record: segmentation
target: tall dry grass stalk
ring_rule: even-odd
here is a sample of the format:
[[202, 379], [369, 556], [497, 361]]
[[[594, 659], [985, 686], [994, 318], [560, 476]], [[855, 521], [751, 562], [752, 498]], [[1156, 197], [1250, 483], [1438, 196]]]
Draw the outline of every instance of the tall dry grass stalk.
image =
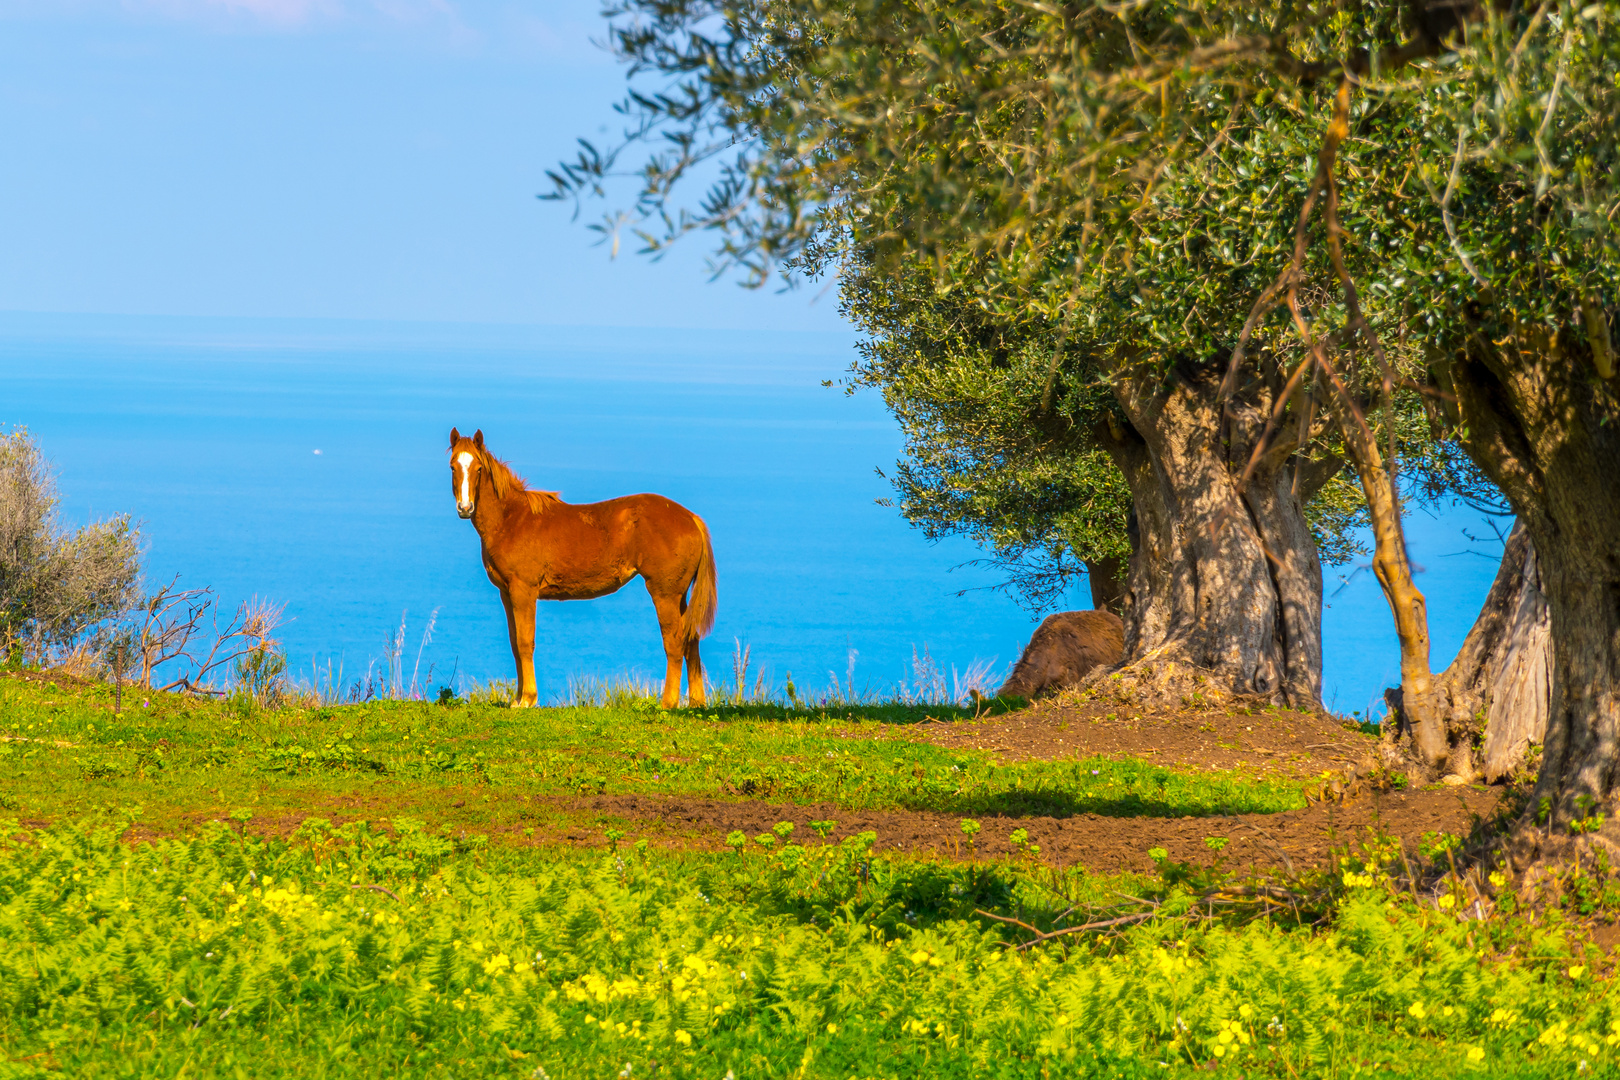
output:
[[355, 704], [376, 700], [430, 700], [437, 697], [433, 682], [436, 664], [428, 659], [425, 672], [423, 666], [427, 648], [432, 644], [440, 608], [434, 608], [420, 638], [409, 679], [404, 674], [403, 659], [408, 633], [408, 609], [403, 610], [399, 624], [385, 632], [382, 655], [371, 659], [363, 673], [350, 682], [346, 680], [344, 659], [340, 656], [335, 662], [329, 655], [323, 666], [317, 657], [311, 657], [310, 676], [288, 688], [288, 693], [323, 706]]
[[913, 645], [910, 682], [903, 678], [896, 689], [901, 703], [912, 705], [947, 705], [967, 706], [979, 698], [992, 696], [1003, 681], [1007, 672], [996, 667], [996, 658], [985, 660], [977, 657], [963, 672], [951, 665], [948, 682], [944, 669], [931, 655], [926, 642], [920, 655]]
[[[439, 608], [434, 608], [431, 613], [420, 642], [411, 679], [410, 690], [410, 696], [418, 698], [427, 698], [426, 685], [418, 685], [418, 675], [420, 671], [423, 654], [427, 646], [431, 643]], [[433, 664], [430, 662], [426, 680], [431, 681], [433, 668]]]
[[587, 708], [631, 708], [656, 703], [661, 690], [645, 677], [633, 674], [621, 674], [613, 677], [570, 676], [567, 681], [567, 687], [558, 703], [564, 706]]

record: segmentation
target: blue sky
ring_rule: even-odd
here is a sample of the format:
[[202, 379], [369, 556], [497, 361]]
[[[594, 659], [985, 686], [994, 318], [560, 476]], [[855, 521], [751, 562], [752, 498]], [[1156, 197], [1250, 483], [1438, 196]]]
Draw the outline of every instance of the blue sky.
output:
[[547, 168], [570, 153], [576, 136], [606, 137], [618, 127], [610, 106], [624, 90], [624, 72], [590, 40], [604, 33], [597, 0], [518, 2], [442, 0], [0, 0], [0, 310], [843, 331], [835, 293], [813, 287], [784, 295], [705, 280], [702, 237], [660, 263], [625, 255], [613, 261], [563, 206], [537, 201]]

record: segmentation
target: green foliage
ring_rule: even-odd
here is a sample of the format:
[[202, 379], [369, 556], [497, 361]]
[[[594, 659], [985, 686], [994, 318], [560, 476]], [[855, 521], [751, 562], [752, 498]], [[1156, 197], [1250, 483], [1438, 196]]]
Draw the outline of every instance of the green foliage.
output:
[[[1617, 4], [1474, 5], [1243, 2], [1061, 7], [980, 0], [943, 6], [909, 0], [625, 0], [609, 9], [615, 49], [637, 79], [668, 80], [627, 100], [626, 142], [604, 154], [591, 147], [553, 175], [556, 198], [614, 197], [614, 176], [638, 177], [632, 211], [602, 223], [606, 235], [634, 222], [652, 251], [697, 228], [721, 236], [716, 269], [741, 268], [757, 284], [777, 268], [812, 275], [837, 267], [850, 314], [872, 332], [855, 382], [882, 388], [908, 433], [908, 457], [895, 476], [903, 513], [932, 532], [961, 532], [982, 543], [1038, 601], [1121, 543], [1122, 489], [1090, 443], [1107, 374], [1135, 368], [1221, 370], [1243, 336], [1248, 364], [1234, 370], [1238, 400], [1256, 383], [1277, 391], [1316, 341], [1347, 384], [1340, 411], [1359, 410], [1417, 493], [1495, 493], [1441, 436], [1459, 438], [1481, 462], [1517, 452], [1465, 422], [1453, 380], [1467, 378], [1486, 401], [1510, 368], [1540, 386], [1550, 377], [1542, 360], [1613, 370], [1610, 314], [1620, 303], [1620, 259], [1613, 223], [1620, 169]], [[1314, 462], [1337, 456], [1326, 368], [1312, 361], [1277, 417]], [[1332, 174], [1345, 263], [1330, 265], [1323, 208], [1303, 220], [1340, 80], [1350, 87], [1349, 125]], [[1312, 525], [1329, 562], [1358, 553], [1345, 532], [1360, 520], [1360, 494], [1341, 479], [1312, 507]], [[719, 159], [718, 178], [698, 208], [683, 206], [684, 180]], [[1255, 308], [1272, 283], [1291, 281], [1299, 305]], [[1612, 393], [1598, 389], [1587, 424], [1619, 420]], [[1490, 370], [1452, 371], [1448, 357], [1466, 347]], [[621, 155], [651, 146], [635, 171], [618, 172]], [[1495, 461], [1497, 480], [1534, 468]]]
[[1451, 342], [1474, 330], [1468, 308], [1483, 305], [1489, 321], [1504, 331], [1535, 325], [1577, 340], [1587, 336], [1582, 307], [1611, 310], [1620, 302], [1620, 252], [1613, 220], [1620, 175], [1620, 5], [1609, 3], [1548, 5], [1530, 17], [1489, 12], [1458, 49], [1456, 62], [1437, 66], [1415, 81], [1413, 106], [1392, 132], [1412, 141], [1405, 155], [1428, 197], [1413, 208], [1371, 202], [1364, 227], [1387, 237], [1386, 269], [1372, 288], [1421, 290], [1430, 331]]
[[261, 842], [217, 824], [195, 839], [129, 844], [116, 839], [121, 827], [27, 831], [6, 822], [0, 864], [0, 1075], [208, 1076], [377, 1075], [651, 1075], [753, 1075], [786, 1060], [797, 1076], [1191, 1076], [1210, 1061], [1234, 1062], [1250, 1076], [1341, 1075], [1360, 1066], [1407, 1076], [1457, 1074], [1478, 1063], [1508, 1077], [1611, 1067], [1620, 1021], [1604, 991], [1555, 935], [1524, 960], [1483, 957], [1471, 922], [1367, 888], [1349, 889], [1324, 934], [1259, 921], [1242, 926], [1168, 918], [1112, 939], [1069, 939], [1065, 948], [1020, 953], [973, 910], [1012, 910], [1037, 895], [1018, 873], [874, 859], [870, 833], [824, 848], [785, 847], [736, 856], [493, 854], [398, 819], [390, 831], [309, 821], [288, 841]]
[[1053, 409], [1039, 411], [1052, 362], [1054, 328], [1042, 322], [998, 319], [983, 310], [970, 289], [942, 293], [926, 267], [900, 271], [857, 255], [845, 268], [841, 297], [845, 316], [866, 332], [850, 386], [879, 389], [906, 437], [906, 455], [891, 480], [900, 496], [900, 513], [932, 539], [961, 533], [990, 551], [1021, 597], [1035, 609], [1051, 607], [1073, 578], [1087, 573], [1086, 564], [1121, 563], [1131, 554], [1126, 532], [1132, 497], [1120, 471], [1096, 442], [1094, 430], [1117, 415], [1106, 386], [1099, 385], [1095, 370], [1065, 368]]
[[25, 650], [33, 650], [35, 662], [48, 662], [50, 651], [81, 643], [99, 633], [103, 639], [116, 632], [109, 623], [137, 601], [140, 571], [140, 537], [138, 528], [128, 514], [74, 529], [63, 526], [58, 508], [59, 498], [51, 465], [25, 428], [0, 433], [0, 648], [9, 666], [21, 666]]
[[[645, 236], [653, 250], [695, 227], [721, 232], [721, 263], [742, 266], [759, 282], [778, 263], [812, 275], [837, 265], [847, 315], [869, 333], [851, 385], [880, 388], [907, 435], [906, 456], [893, 476], [903, 515], [933, 536], [958, 532], [983, 545], [1031, 607], [1047, 608], [1086, 567], [1125, 556], [1129, 491], [1106, 450], [1121, 424], [1110, 381], [1142, 365], [1158, 372], [1223, 370], [1256, 301], [1295, 255], [1295, 224], [1313, 183], [1336, 72], [1411, 38], [1412, 21], [1400, 7], [1298, 10], [1269, 3], [1054, 10], [985, 0], [942, 8], [898, 0], [774, 0], [721, 4], [630, 0], [616, 9], [616, 49], [635, 72], [669, 76], [679, 92], [632, 96], [632, 139], [671, 135], [647, 160], [636, 212], [665, 231]], [[1422, 66], [1380, 71], [1355, 103], [1340, 216], [1361, 241], [1352, 252], [1364, 312], [1383, 338], [1387, 367], [1346, 329], [1350, 315], [1317, 231], [1306, 231], [1299, 282], [1308, 319], [1330, 338], [1334, 362], [1393, 465], [1419, 480], [1407, 490], [1431, 497], [1490, 489], [1450, 444], [1437, 441], [1420, 392], [1433, 315], [1410, 304], [1409, 266], [1384, 257], [1398, 234], [1410, 253], [1415, 212], [1391, 194], [1428, 165], [1385, 148], [1426, 146], [1411, 124], [1440, 75]], [[1293, 396], [1277, 403], [1278, 446], [1296, 445], [1314, 479], [1300, 486], [1320, 554], [1331, 564], [1365, 553], [1353, 534], [1366, 518], [1360, 489], [1331, 469], [1344, 456], [1325, 372], [1310, 364]], [[1275, 305], [1255, 323], [1233, 410], [1258, 438], [1277, 393], [1309, 351], [1292, 312]], [[698, 214], [667, 214], [681, 181], [701, 160], [742, 147]], [[613, 162], [592, 151], [554, 176], [560, 198], [602, 192]], [[1418, 53], [1440, 51], [1440, 39], [1424, 29]]]
[[276, 643], [262, 639], [241, 653], [233, 663], [237, 691], [259, 705], [275, 703], [286, 691], [286, 656], [275, 647]]
[[[1347, 75], [1359, 86], [1343, 150], [1342, 219], [1367, 302], [1398, 318], [1409, 303], [1426, 329], [1459, 316], [1471, 297], [1508, 304], [1520, 321], [1563, 326], [1594, 288], [1613, 306], [1617, 34], [1614, 2], [1473, 8], [1459, 14], [1412, 2], [1370, 6], [1334, 0], [1303, 7], [1274, 0], [1066, 8], [981, 0], [945, 5], [895, 0], [623, 0], [609, 7], [612, 46], [636, 78], [668, 80], [654, 92], [631, 93], [626, 142], [604, 153], [591, 147], [552, 174], [555, 198], [612, 197], [614, 176], [636, 176], [640, 190], [630, 214], [603, 222], [605, 233], [637, 221], [653, 250], [696, 228], [720, 233], [719, 261], [761, 280], [784, 262], [814, 271], [849, 253], [915, 252], [933, 260], [944, 283], [1024, 281], [1019, 311], [1106, 341], [1177, 343], [1228, 350], [1253, 301], [1293, 256], [1295, 221], [1316, 166], [1336, 81]], [[1308, 237], [1313, 310], [1339, 303], [1316, 233]], [[700, 208], [686, 209], [683, 184], [705, 161], [721, 165]], [[617, 171], [621, 154], [649, 147], [630, 172]]]

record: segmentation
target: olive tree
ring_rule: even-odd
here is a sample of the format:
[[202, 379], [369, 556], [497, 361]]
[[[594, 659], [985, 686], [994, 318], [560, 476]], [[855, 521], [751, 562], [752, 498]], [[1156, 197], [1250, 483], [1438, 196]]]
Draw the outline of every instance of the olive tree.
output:
[[[806, 270], [869, 252], [874, 274], [890, 273], [913, 252], [934, 261], [944, 285], [971, 286], [981, 303], [1045, 335], [1022, 354], [1041, 387], [1032, 428], [1077, 430], [1052, 404], [1067, 361], [1084, 357], [1109, 403], [1081, 425], [1092, 449], [1112, 461], [1131, 494], [1139, 534], [1125, 592], [1128, 656], [1184, 678], [1309, 706], [1320, 703], [1321, 566], [1303, 507], [1343, 466], [1342, 454], [1321, 451], [1321, 436], [1335, 424], [1280, 320], [1245, 328], [1250, 355], [1232, 371], [1227, 363], [1249, 305], [1296, 243], [1295, 228], [1274, 204], [1308, 201], [1320, 124], [1306, 101], [1257, 100], [1218, 82], [1175, 88], [1176, 109], [1166, 109], [1168, 81], [1154, 95], [1136, 89], [1137, 38], [1179, 34], [1176, 18], [1148, 12], [1133, 22], [1099, 11], [1054, 15], [1015, 5], [801, 4], [745, 6], [636, 5], [616, 41], [634, 64], [675, 76], [676, 91], [632, 98], [630, 112], [671, 135], [671, 149], [646, 161], [642, 205], [666, 231], [644, 234], [653, 248], [700, 224], [722, 229], [721, 266], [742, 265], [757, 279], [785, 255]], [[737, 131], [752, 136], [724, 167], [702, 216], [663, 215], [665, 196], [691, 167], [733, 145]], [[561, 193], [577, 193], [608, 180], [614, 160], [590, 149], [556, 177]], [[1147, 139], [1187, 145], [1179, 160], [1142, 151]], [[1254, 173], [1275, 177], [1271, 199], [1256, 197]]]
[[[994, 550], [1031, 606], [1040, 608], [1069, 575], [1085, 569], [1097, 607], [1118, 603], [1127, 622], [1132, 654], [1166, 645], [1175, 589], [1165, 585], [1193, 555], [1175, 534], [1186, 487], [1170, 469], [1138, 469], [1134, 484], [1126, 471], [1140, 458], [1138, 430], [1119, 402], [1109, 350], [1074, 333], [1055, 367], [1051, 347], [1060, 327], [1022, 311], [1003, 316], [989, 309], [981, 292], [965, 284], [941, 293], [925, 267], [905, 272], [856, 259], [846, 264], [842, 282], [845, 312], [867, 334], [852, 383], [881, 389], [907, 437], [907, 455], [895, 477], [905, 515], [934, 534], [958, 530]], [[1291, 463], [1289, 507], [1303, 506], [1304, 527], [1272, 543], [1310, 568], [1300, 602], [1320, 611], [1320, 552], [1341, 563], [1357, 551], [1350, 530], [1360, 520], [1359, 507], [1332, 447], [1316, 441]], [[1320, 675], [1319, 632], [1314, 624], [1293, 635], [1271, 635], [1280, 652], [1305, 657], [1304, 670], [1283, 691], [1300, 704], [1315, 704]], [[1251, 604], [1279, 585], [1257, 549], [1253, 562], [1263, 576]], [[1218, 648], [1227, 627], [1205, 618], [1206, 648]], [[1270, 610], [1263, 631], [1278, 625], [1277, 613]], [[1220, 661], [1202, 657], [1204, 669], [1216, 669]], [[1231, 464], [1217, 454], [1218, 469]]]
[[[1401, 639], [1404, 700], [1422, 758], [1438, 769], [1454, 750], [1429, 671], [1426, 608], [1405, 555], [1396, 446], [1401, 393], [1423, 393], [1440, 435], [1455, 437], [1508, 496], [1538, 554], [1557, 651], [1543, 796], [1566, 819], [1582, 798], [1611, 799], [1620, 669], [1613, 361], [1616, 4], [1511, 8], [1432, 3], [1188, 3], [1108, 7], [875, 0], [639, 1], [616, 10], [615, 46], [638, 77], [662, 76], [664, 85], [632, 94], [629, 147], [667, 137], [640, 166], [635, 220], [652, 249], [696, 228], [719, 230], [717, 269], [739, 267], [759, 281], [778, 265], [824, 268], [862, 249], [883, 260], [929, 259], [944, 286], [971, 281], [991, 298], [1056, 326], [1042, 410], [1071, 343], [1097, 359], [1124, 420], [1114, 441], [1150, 552], [1166, 537], [1172, 557], [1138, 609], [1138, 654], [1188, 656], [1238, 688], [1310, 695], [1286, 644], [1314, 615], [1302, 594], [1300, 470], [1326, 416], [1361, 485], [1375, 537], [1375, 565]], [[560, 197], [609, 189], [619, 156], [589, 148], [554, 176]], [[675, 211], [679, 181], [706, 164], [720, 176], [698, 211]]]
[[138, 599], [140, 579], [139, 533], [128, 514], [74, 529], [65, 527], [60, 519], [55, 478], [36, 441], [22, 428], [0, 435], [0, 652], [31, 651], [43, 662], [52, 650], [70, 646], [126, 611]]

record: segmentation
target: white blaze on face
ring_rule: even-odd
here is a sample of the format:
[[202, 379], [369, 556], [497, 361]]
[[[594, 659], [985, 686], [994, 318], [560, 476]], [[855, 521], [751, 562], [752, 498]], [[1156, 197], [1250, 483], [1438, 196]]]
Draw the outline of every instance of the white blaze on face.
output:
[[472, 497], [470, 485], [471, 468], [475, 457], [469, 452], [464, 451], [456, 455], [456, 460], [460, 468], [460, 481], [457, 496], [458, 509], [464, 513], [470, 512], [472, 505]]

